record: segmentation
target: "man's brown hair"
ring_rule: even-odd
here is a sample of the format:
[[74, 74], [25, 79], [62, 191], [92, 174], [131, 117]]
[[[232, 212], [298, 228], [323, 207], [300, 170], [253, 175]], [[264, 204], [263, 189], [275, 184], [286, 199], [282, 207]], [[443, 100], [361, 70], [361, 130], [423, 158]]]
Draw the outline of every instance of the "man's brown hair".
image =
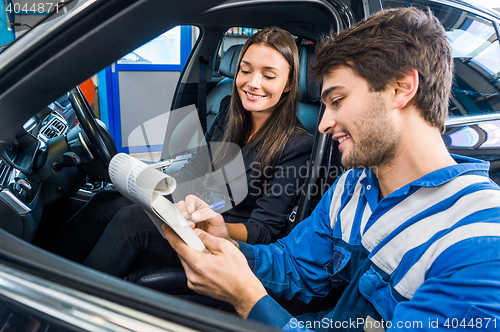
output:
[[337, 34], [332, 33], [321, 40], [316, 50], [316, 63], [312, 70], [319, 79], [329, 72], [341, 66], [345, 66], [351, 68], [355, 74], [365, 79], [372, 90], [376, 92], [383, 91], [389, 83], [401, 78], [411, 69], [417, 69], [419, 76], [419, 86], [416, 94], [413, 99], [413, 103], [420, 111], [422, 116], [430, 125], [439, 128], [443, 133], [445, 120], [448, 110], [448, 100], [451, 88], [453, 76], [453, 64], [450, 46], [444, 28], [430, 10], [424, 11], [413, 7], [405, 8], [384, 10]]

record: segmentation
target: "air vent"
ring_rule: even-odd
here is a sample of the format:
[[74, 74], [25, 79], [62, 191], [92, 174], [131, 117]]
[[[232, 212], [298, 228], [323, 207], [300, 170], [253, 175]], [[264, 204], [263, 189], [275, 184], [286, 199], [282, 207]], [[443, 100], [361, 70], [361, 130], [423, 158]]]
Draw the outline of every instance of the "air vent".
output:
[[6, 180], [9, 174], [10, 168], [9, 166], [5, 164], [1, 159], [0, 161], [0, 186], [3, 186], [6, 182]]
[[59, 136], [65, 133], [68, 128], [68, 127], [62, 120], [57, 117], [52, 117], [49, 121], [40, 131], [38, 137], [45, 142], [52, 138]]

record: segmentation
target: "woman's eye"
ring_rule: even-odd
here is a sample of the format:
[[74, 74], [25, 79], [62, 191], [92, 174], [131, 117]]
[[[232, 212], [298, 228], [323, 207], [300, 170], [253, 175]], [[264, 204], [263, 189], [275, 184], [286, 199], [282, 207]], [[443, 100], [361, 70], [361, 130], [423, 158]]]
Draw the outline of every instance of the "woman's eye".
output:
[[277, 76], [272, 76], [264, 75], [265, 78], [269, 80], [275, 79], [276, 77]]
[[251, 72], [249, 71], [248, 71], [241, 69], [241, 72], [244, 74], [248, 74]]

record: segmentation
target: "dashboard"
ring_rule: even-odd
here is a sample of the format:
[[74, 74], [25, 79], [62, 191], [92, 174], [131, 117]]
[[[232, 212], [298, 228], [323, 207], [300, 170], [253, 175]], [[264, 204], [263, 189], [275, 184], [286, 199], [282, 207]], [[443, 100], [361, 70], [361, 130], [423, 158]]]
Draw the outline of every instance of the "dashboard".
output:
[[[62, 135], [66, 134], [69, 128], [69, 125], [64, 116], [52, 103], [48, 107], [38, 114], [29, 119], [23, 126], [26, 132], [37, 139], [39, 143], [39, 149], [44, 149], [48, 140]], [[21, 172], [16, 165], [13, 165], [14, 159], [10, 162], [5, 160], [6, 156], [0, 159], [0, 190], [9, 187], [13, 180], [18, 177]]]
[[[65, 135], [78, 124], [75, 114], [68, 100], [64, 96], [43, 109], [25, 123], [16, 138], [12, 141], [10, 146], [0, 159], [0, 215], [4, 216], [0, 220], [0, 227], [12, 234], [26, 240], [30, 241], [36, 232], [47, 196], [42, 188], [43, 176], [35, 171], [36, 167], [43, 165], [43, 160], [47, 159], [48, 150], [53, 141], [60, 141], [59, 145], [66, 144]], [[43, 183], [46, 187], [47, 182]]]

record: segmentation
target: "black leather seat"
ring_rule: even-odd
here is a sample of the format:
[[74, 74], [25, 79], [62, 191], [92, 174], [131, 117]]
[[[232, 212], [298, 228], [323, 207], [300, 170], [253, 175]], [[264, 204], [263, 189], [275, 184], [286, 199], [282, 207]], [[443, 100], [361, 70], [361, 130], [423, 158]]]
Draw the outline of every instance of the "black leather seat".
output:
[[[142, 274], [136, 272], [126, 278], [146, 287], [185, 298], [203, 304], [225, 309], [230, 310], [230, 306], [223, 302], [215, 300], [196, 294], [187, 287], [187, 279], [182, 268], [165, 268]], [[320, 110], [320, 86], [311, 80], [309, 73], [310, 66], [314, 59], [314, 45], [299, 45], [300, 66], [299, 91], [300, 96], [298, 110], [298, 114], [299, 118], [309, 132], [316, 135], [317, 131], [318, 118]], [[225, 78], [214, 87], [207, 96], [207, 110], [209, 125], [218, 111], [221, 100], [226, 96], [231, 94], [232, 84], [237, 66], [237, 62], [242, 45], [235, 45], [228, 49], [221, 61], [219, 71]], [[293, 224], [290, 223], [282, 234], [284, 236], [293, 228]]]
[[219, 110], [220, 103], [225, 96], [231, 96], [233, 82], [236, 72], [238, 58], [243, 45], [239, 44], [230, 47], [225, 53], [221, 59], [219, 67], [219, 74], [224, 77], [207, 95], [207, 127], [209, 127]]
[[311, 134], [316, 135], [318, 126], [318, 119], [320, 111], [320, 86], [312, 78], [310, 72], [310, 68], [314, 61], [314, 45], [298, 45], [300, 65], [299, 86], [299, 94], [298, 117], [302, 123]]

